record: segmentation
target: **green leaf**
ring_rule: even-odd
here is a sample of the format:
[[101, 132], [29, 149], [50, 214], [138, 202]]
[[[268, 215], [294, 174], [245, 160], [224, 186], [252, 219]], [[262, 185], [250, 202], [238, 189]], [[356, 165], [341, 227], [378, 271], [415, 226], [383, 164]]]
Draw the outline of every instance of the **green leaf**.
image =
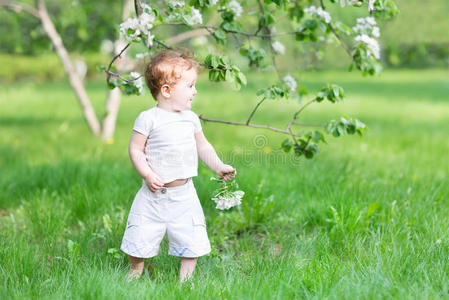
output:
[[218, 44], [224, 45], [226, 41], [226, 34], [222, 29], [218, 29], [214, 31], [213, 36]]
[[322, 142], [326, 143], [324, 136], [320, 131], [316, 130], [314, 132], [313, 130], [311, 137], [314, 142], [319, 143], [317, 142]]
[[282, 142], [281, 147], [282, 148], [284, 152], [288, 153], [291, 149], [293, 145], [293, 141], [292, 143], [291, 139], [287, 139]]
[[239, 71], [237, 75], [237, 77], [239, 80], [239, 82], [243, 85], [247, 85], [247, 80], [245, 75], [243, 75], [245, 74]]

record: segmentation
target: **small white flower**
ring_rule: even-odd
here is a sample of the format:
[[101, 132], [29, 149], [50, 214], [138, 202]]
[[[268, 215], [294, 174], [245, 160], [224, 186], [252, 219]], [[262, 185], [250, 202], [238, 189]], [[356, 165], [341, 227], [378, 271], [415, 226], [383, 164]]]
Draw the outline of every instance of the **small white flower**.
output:
[[285, 52], [285, 46], [281, 43], [278, 41], [276, 41], [272, 43], [272, 47], [275, 52], [279, 54], [284, 54]]
[[142, 9], [142, 12], [150, 14], [152, 14], [153, 10], [152, 10], [151, 6], [150, 6], [147, 4], [143, 4], [141, 5]]
[[318, 17], [322, 19], [327, 23], [330, 23], [331, 21], [331, 17], [329, 13], [321, 8], [321, 7], [316, 8], [315, 6], [311, 6], [309, 7], [304, 9], [304, 12], [314, 17]]
[[235, 0], [233, 0], [228, 3], [228, 5], [229, 9], [234, 13], [236, 17], [238, 17], [242, 14], [243, 10], [243, 9], [239, 2]]
[[436, 242], [436, 244], [441, 244], [441, 239], [438, 239]]
[[137, 72], [131, 72], [130, 75], [132, 82], [132, 83], [138, 90], [140, 95], [143, 91], [143, 80], [141, 74]]
[[217, 4], [218, 2], [218, 0], [210, 0], [209, 2], [209, 6], [213, 6]]
[[346, 5], [351, 6], [359, 6], [363, 4], [363, 2], [358, 0], [340, 0], [340, 5], [341, 7], [345, 7]]
[[289, 74], [288, 74], [283, 78], [283, 82], [287, 85], [290, 90], [290, 91], [294, 92], [295, 91], [297, 87], [297, 83], [295, 79]]
[[191, 16], [192, 24], [190, 25], [202, 24], [203, 21], [202, 18], [201, 12], [197, 9], [193, 7], [192, 8], [192, 12]]
[[185, 6], [185, 1], [179, 0], [168, 0], [167, 2], [171, 7], [176, 8], [180, 8], [184, 6]]
[[355, 41], [358, 43], [362, 43], [366, 45], [368, 49], [368, 51], [376, 57], [376, 59], [379, 59], [380, 57], [380, 47], [378, 42], [376, 39], [372, 38], [365, 34], [360, 35], [356, 36]]
[[352, 28], [355, 34], [360, 35], [364, 34], [369, 35], [371, 35], [375, 37], [379, 37], [380, 36], [380, 32], [379, 27], [375, 26], [377, 25], [376, 20], [372, 17], [367, 17], [365, 18], [358, 18], [356, 22], [356, 25]]
[[129, 18], [124, 22], [120, 24], [120, 33], [123, 39], [124, 39], [129, 42], [136, 41], [140, 41], [140, 30], [138, 29], [139, 23], [138, 19], [136, 18]]
[[372, 31], [372, 35], [377, 38], [380, 37], [380, 32], [379, 27], [375, 26], [377, 27], [373, 27]]
[[224, 210], [241, 204], [241, 200], [244, 195], [244, 192], [240, 190], [232, 192], [228, 191], [217, 197], [213, 197], [212, 199], [216, 204], [216, 209]]
[[150, 32], [154, 25], [155, 17], [152, 10], [150, 6], [146, 5], [143, 5], [143, 11], [141, 15], [137, 18], [130, 18], [121, 24], [120, 25], [120, 34], [122, 38], [128, 42], [135, 42], [142, 41], [142, 39], [147, 42], [147, 45], [151, 45], [154, 37]]
[[152, 29], [155, 18], [154, 16], [147, 13], [142, 13], [139, 17], [139, 29], [144, 35], [148, 35], [150, 34], [150, 30]]

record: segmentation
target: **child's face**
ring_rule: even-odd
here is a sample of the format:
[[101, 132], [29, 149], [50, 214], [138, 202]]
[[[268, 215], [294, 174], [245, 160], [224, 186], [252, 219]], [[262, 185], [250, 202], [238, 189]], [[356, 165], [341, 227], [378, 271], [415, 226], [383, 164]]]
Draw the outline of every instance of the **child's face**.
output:
[[193, 68], [184, 71], [181, 78], [175, 85], [171, 87], [170, 92], [170, 96], [169, 101], [171, 104], [171, 108], [176, 111], [190, 110], [192, 103], [194, 97], [197, 93], [195, 86], [197, 78], [197, 71]]

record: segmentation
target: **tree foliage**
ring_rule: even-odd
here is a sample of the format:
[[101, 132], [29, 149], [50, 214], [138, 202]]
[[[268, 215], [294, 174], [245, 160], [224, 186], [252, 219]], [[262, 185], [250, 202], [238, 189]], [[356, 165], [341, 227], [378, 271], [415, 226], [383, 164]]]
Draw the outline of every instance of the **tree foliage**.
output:
[[[261, 97], [246, 122], [236, 122], [208, 119], [201, 116], [204, 121], [209, 121], [268, 129], [291, 136], [280, 145], [287, 152], [292, 150], [297, 155], [311, 158], [320, 151], [318, 144], [325, 141], [323, 131], [335, 137], [355, 133], [362, 135], [367, 126], [356, 118], [342, 117], [332, 120], [325, 124], [297, 124], [298, 118], [309, 105], [327, 100], [331, 103], [342, 102], [345, 95], [342, 87], [332, 83], [326, 83], [316, 95], [309, 95], [306, 87], [291, 75], [298, 72], [292, 60], [290, 73], [281, 74], [276, 62], [277, 58], [285, 53], [285, 46], [278, 40], [282, 37], [289, 37], [301, 45], [320, 47], [325, 47], [332, 42], [338, 42], [345, 50], [351, 59], [350, 69], [356, 69], [366, 76], [380, 73], [380, 49], [377, 38], [381, 35], [376, 21], [394, 17], [399, 12], [393, 0], [318, 0], [257, 0], [253, 1], [219, 0], [192, 0], [187, 2], [182, 0], [152, 1], [146, 3], [136, 0], [137, 15], [121, 24], [120, 31], [124, 39], [131, 43], [142, 43], [148, 48], [147, 52], [152, 53], [164, 48], [172, 48], [167, 42], [162, 29], [167, 26], [176, 26], [193, 30], [203, 29], [213, 38], [211, 43], [215, 46], [215, 52], [199, 59], [203, 60], [203, 66], [209, 71], [209, 80], [216, 82], [223, 81], [232, 82], [237, 90], [247, 82], [246, 78], [240, 68], [226, 55], [229, 51], [228, 42], [235, 38], [238, 53], [247, 59], [248, 66], [258, 69], [273, 69], [276, 75], [271, 85], [258, 91], [255, 97]], [[267, 125], [250, 123], [252, 118], [261, 104], [267, 100], [287, 100], [296, 98], [300, 103], [300, 108], [286, 119], [285, 129], [271, 127]], [[355, 7], [366, 7], [366, 17], [357, 18], [352, 24], [346, 24], [332, 16], [326, 8], [327, 5], [337, 5], [343, 9], [351, 9]], [[111, 87], [121, 86], [125, 92], [135, 93], [138, 89], [133, 90], [127, 87], [139, 82], [142, 76], [125, 77], [107, 67], [108, 83]], [[281, 27], [286, 32], [280, 32], [276, 25], [281, 20], [288, 20], [288, 29]], [[300, 127], [316, 127], [316, 130], [305, 130]]]
[[[81, 53], [88, 51], [95, 52], [99, 50], [101, 46], [101, 41], [106, 40], [116, 40], [117, 32], [116, 24], [121, 22], [122, 1], [99, 1], [77, 0], [47, 0], [46, 6], [51, 16], [54, 16], [52, 20], [57, 30], [64, 39], [64, 43], [69, 52], [77, 51]], [[36, 18], [32, 18], [27, 14], [11, 14], [9, 9], [5, 10], [0, 10], [0, 52], [13, 53], [18, 53], [30, 55], [46, 52], [51, 48], [51, 42], [40, 25], [40, 21]], [[22, 1], [19, 3], [34, 5], [33, 1]]]

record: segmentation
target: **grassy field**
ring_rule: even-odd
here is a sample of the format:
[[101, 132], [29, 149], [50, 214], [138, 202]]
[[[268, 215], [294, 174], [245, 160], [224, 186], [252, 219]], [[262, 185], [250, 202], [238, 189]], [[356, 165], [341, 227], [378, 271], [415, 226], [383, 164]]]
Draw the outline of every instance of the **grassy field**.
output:
[[[131, 283], [125, 281], [128, 264], [125, 256], [118, 251], [129, 208], [140, 182], [127, 157], [127, 145], [133, 122], [138, 113], [154, 103], [148, 96], [123, 98], [114, 143], [102, 143], [89, 133], [72, 92], [66, 82], [40, 84], [24, 83], [0, 87], [0, 298], [87, 299], [289, 299], [293, 298], [330, 299], [426, 299], [449, 298], [449, 160], [449, 75], [446, 70], [385, 72], [380, 78], [363, 78], [356, 73], [333, 72], [307, 73], [302, 80], [314, 92], [326, 82], [340, 83], [345, 89], [347, 98], [343, 104], [315, 104], [303, 114], [302, 122], [321, 122], [344, 115], [359, 118], [370, 127], [364, 138], [349, 136], [337, 139], [330, 137], [314, 160], [298, 159], [279, 150], [280, 142], [286, 137], [261, 130], [208, 123], [203, 125], [204, 132], [224, 160], [238, 168], [238, 182], [246, 194], [241, 208], [222, 213], [216, 210], [210, 198], [215, 187], [208, 179], [213, 174], [202, 164], [194, 181], [206, 215], [209, 235], [213, 249], [211, 254], [200, 259], [193, 281], [196, 288], [178, 284], [178, 259], [167, 255], [167, 242], [163, 242], [160, 255], [147, 261], [154, 267], [154, 274]], [[255, 91], [269, 83], [269, 74], [255, 74], [246, 88], [237, 93], [224, 85], [208, 83], [203, 75], [192, 110], [207, 117], [244, 121], [257, 101]], [[264, 104], [254, 122], [283, 127], [299, 104], [293, 101], [275, 101]], [[102, 82], [88, 83], [89, 93], [101, 113], [105, 97], [105, 86]]]

